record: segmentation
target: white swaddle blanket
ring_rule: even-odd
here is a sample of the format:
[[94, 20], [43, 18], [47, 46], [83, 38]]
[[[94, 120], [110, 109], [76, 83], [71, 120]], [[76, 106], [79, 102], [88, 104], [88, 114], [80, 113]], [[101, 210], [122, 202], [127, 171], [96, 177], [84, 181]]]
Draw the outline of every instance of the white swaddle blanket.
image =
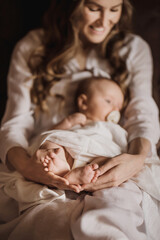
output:
[[[110, 122], [94, 122], [82, 127], [77, 126], [70, 130], [56, 130], [48, 131], [40, 135], [36, 143], [32, 145], [29, 149], [30, 154], [33, 154], [38, 147], [47, 140], [53, 141], [53, 142], [63, 146], [71, 155], [75, 159], [74, 161], [73, 168], [84, 165], [89, 162], [95, 157], [100, 156], [112, 157], [127, 151], [127, 135], [126, 131], [117, 124]], [[40, 184], [25, 180], [21, 174], [17, 172], [1, 172], [0, 177], [0, 187], [3, 188], [5, 193], [12, 198], [18, 201], [19, 205], [19, 211], [22, 211], [30, 207], [41, 203], [53, 201], [58, 198], [61, 199], [65, 198], [64, 191], [60, 190], [51, 189], [46, 186], [40, 185]], [[145, 164], [143, 170], [132, 179], [140, 188], [149, 194], [156, 199], [160, 201], [160, 162], [158, 157], [155, 153], [155, 155], [150, 157], [146, 159]]]
[[108, 157], [112, 157], [127, 151], [127, 132], [117, 124], [110, 122], [104, 122], [98, 121], [100, 122], [93, 122], [86, 125], [82, 127], [78, 125], [74, 127], [70, 130], [52, 130], [41, 134], [38, 140], [35, 144], [30, 147], [29, 151], [31, 156], [37, 148], [47, 140], [49, 140], [64, 147], [67, 150], [74, 160], [73, 166], [72, 168], [78, 167], [86, 165], [86, 163], [91, 162], [93, 158], [100, 156]]

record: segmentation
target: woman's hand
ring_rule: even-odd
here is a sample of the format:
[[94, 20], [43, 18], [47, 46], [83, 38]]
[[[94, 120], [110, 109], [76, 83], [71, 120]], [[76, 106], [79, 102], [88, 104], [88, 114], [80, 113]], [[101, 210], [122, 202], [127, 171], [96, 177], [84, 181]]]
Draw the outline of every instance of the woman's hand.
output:
[[143, 155], [138, 154], [134, 155], [124, 153], [113, 158], [107, 159], [103, 157], [98, 158], [93, 161], [96, 162], [106, 162], [99, 168], [100, 172], [100, 175], [98, 179], [95, 183], [86, 184], [82, 186], [84, 190], [88, 191], [92, 191], [99, 190], [105, 188], [119, 186], [119, 185], [132, 177], [142, 169], [145, 158], [145, 156]]
[[84, 190], [88, 191], [92, 191], [99, 190], [105, 188], [118, 186], [132, 177], [136, 174], [142, 169], [144, 162], [145, 158], [147, 157], [151, 150], [151, 146], [149, 141], [147, 139], [141, 138], [137, 138], [133, 140], [129, 143], [128, 149], [128, 153], [124, 153], [113, 158], [107, 159], [103, 157], [98, 158], [94, 160], [94, 162], [99, 163], [101, 175], [95, 183], [87, 184], [82, 186]]
[[32, 157], [28, 156], [28, 155], [24, 149], [20, 147], [14, 147], [8, 151], [7, 158], [7, 165], [10, 170], [16, 170], [22, 174], [25, 178], [34, 182], [41, 183], [50, 187], [55, 187], [62, 190], [71, 190], [77, 192], [79, 192], [79, 187], [75, 185], [69, 185], [69, 184], [68, 180], [62, 177], [56, 175], [51, 172], [48, 172], [44, 171], [44, 167], [40, 161], [40, 154], [39, 156], [40, 151], [38, 149]]
[[[81, 191], [81, 187], [82, 186], [78, 185], [69, 184], [69, 181], [65, 178], [62, 177], [55, 174], [51, 171], [44, 171], [44, 167], [41, 162], [40, 160], [43, 155], [43, 151], [47, 150], [45, 149], [38, 149], [35, 153], [30, 159], [30, 161], [36, 163], [39, 168], [38, 174], [37, 177], [39, 180], [38, 182], [42, 183], [51, 187], [55, 187], [62, 190], [71, 190], [77, 192], [77, 193]], [[35, 174], [34, 177], [32, 180], [35, 181]], [[30, 178], [32, 178], [32, 176], [30, 173]], [[33, 168], [32, 169], [33, 171]]]

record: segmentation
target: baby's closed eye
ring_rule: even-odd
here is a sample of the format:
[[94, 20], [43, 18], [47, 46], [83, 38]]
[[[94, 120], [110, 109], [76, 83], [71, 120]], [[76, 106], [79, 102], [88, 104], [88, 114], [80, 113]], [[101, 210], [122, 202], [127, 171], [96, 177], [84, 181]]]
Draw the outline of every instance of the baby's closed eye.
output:
[[109, 99], [105, 99], [106, 102], [110, 104], [111, 102], [111, 100]]

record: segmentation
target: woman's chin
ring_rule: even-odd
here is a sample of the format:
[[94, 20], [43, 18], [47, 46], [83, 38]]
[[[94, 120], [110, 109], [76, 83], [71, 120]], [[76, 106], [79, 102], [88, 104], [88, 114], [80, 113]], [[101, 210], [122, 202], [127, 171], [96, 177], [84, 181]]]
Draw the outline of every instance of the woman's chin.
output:
[[90, 42], [92, 44], [98, 44], [102, 43], [105, 39], [105, 37], [94, 36], [96, 37], [91, 37], [87, 39], [89, 43]]

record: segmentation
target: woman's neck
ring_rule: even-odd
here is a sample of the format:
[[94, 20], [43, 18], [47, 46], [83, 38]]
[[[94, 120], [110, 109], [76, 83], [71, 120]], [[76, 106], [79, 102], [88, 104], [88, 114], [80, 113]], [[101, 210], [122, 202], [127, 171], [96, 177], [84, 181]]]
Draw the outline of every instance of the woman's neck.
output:
[[79, 65], [80, 69], [80, 70], [84, 70], [86, 67], [86, 63], [87, 57], [90, 51], [94, 49], [98, 54], [100, 46], [96, 44], [86, 43], [85, 44], [84, 43], [82, 47], [82, 45], [77, 49], [75, 57]]
[[81, 48], [77, 49], [75, 58], [76, 58], [77, 61], [79, 65], [80, 69], [80, 70], [84, 70], [86, 67], [86, 61], [88, 53], [88, 51], [85, 51], [83, 48], [79, 47]]

